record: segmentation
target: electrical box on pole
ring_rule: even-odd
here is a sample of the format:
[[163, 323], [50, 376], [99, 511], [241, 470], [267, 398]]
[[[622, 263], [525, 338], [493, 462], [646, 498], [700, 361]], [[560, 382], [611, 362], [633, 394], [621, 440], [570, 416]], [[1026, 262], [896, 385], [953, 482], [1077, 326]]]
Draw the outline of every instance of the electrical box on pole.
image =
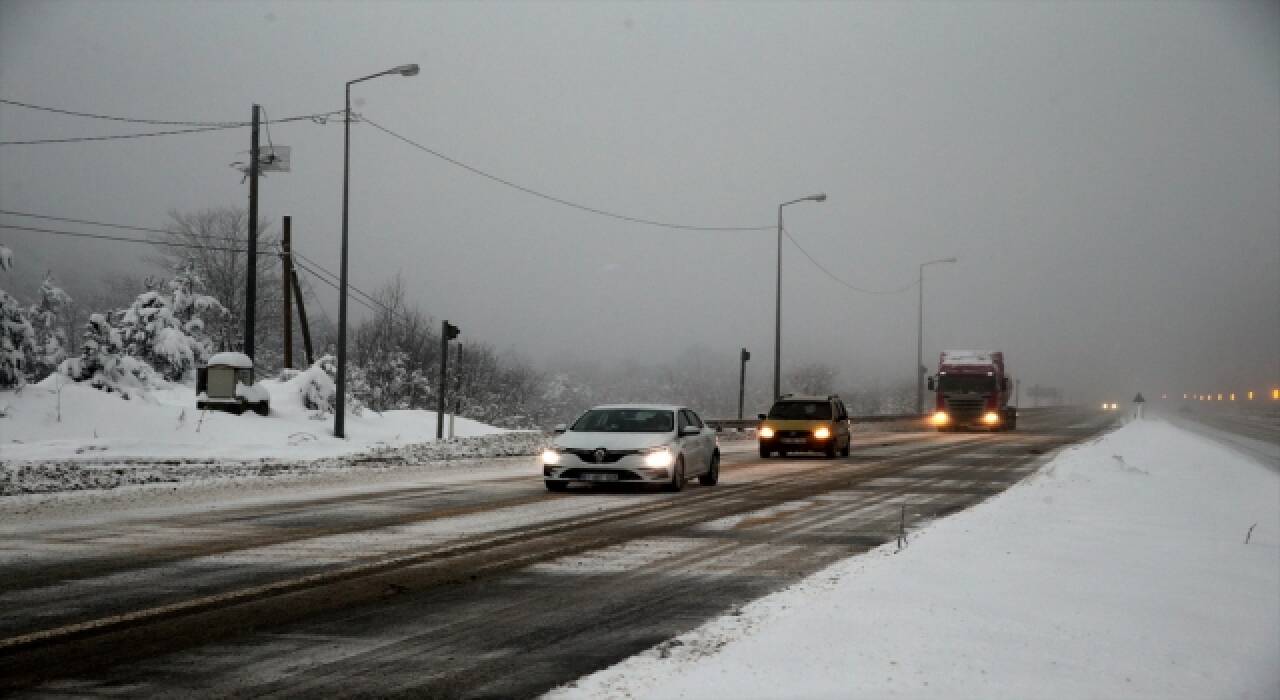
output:
[[460, 332], [459, 328], [445, 319], [442, 323], [441, 338], [439, 386], [437, 408], [437, 440], [442, 439], [444, 435], [444, 416], [446, 411], [447, 363], [449, 341], [456, 338]]

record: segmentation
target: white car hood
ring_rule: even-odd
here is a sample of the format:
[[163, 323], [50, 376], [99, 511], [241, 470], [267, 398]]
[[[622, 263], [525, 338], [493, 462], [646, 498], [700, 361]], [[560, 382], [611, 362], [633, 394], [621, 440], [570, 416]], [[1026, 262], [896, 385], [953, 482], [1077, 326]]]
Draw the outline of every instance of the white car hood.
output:
[[577, 432], [570, 431], [556, 437], [552, 443], [559, 447], [575, 449], [590, 449], [603, 448], [611, 450], [634, 450], [671, 443], [673, 437], [673, 433], [631, 433]]

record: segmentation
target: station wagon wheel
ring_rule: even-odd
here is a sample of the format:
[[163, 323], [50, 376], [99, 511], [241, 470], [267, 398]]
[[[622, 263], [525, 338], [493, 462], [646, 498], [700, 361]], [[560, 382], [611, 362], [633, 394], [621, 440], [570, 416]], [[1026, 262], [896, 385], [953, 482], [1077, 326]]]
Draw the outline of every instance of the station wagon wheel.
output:
[[562, 492], [566, 490], [568, 483], [563, 481], [544, 481], [547, 490], [554, 492]]
[[712, 455], [710, 464], [706, 473], [699, 476], [699, 483], [705, 486], [713, 486], [718, 483], [719, 473], [719, 466], [720, 458], [718, 452]]
[[669, 491], [674, 492], [682, 491], [685, 481], [685, 466], [682, 454], [677, 460], [673, 472], [672, 481], [664, 487]]
[[840, 452], [840, 457], [846, 457], [850, 456], [851, 446], [852, 440], [851, 435], [844, 447]]

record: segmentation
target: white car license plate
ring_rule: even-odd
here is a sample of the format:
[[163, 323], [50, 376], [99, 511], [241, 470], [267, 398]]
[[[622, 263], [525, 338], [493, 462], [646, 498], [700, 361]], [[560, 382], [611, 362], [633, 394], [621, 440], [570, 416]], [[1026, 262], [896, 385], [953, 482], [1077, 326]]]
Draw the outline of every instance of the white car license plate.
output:
[[806, 438], [785, 438], [781, 441], [786, 444], [806, 444]]
[[588, 481], [618, 481], [618, 475], [614, 473], [596, 473], [589, 472], [582, 474], [581, 479]]

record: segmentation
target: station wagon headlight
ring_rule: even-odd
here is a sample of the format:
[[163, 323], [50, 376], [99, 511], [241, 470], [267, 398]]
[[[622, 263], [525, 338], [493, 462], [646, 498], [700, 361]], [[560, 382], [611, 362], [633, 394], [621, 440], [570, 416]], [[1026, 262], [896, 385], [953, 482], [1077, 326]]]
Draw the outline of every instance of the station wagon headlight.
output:
[[814, 430], [813, 435], [816, 439], [822, 440], [827, 439], [832, 435], [829, 428], [825, 426], [821, 426]]
[[1000, 417], [998, 413], [992, 412], [988, 412], [983, 415], [982, 420], [985, 424], [992, 425], [998, 424], [1000, 421]]
[[561, 454], [556, 448], [547, 448], [542, 453], [542, 460], [544, 464], [551, 465], [559, 464], [561, 458]]
[[665, 446], [650, 448], [642, 451], [644, 462], [647, 467], [662, 468], [668, 467], [672, 465], [674, 461], [674, 455], [670, 448]]
[[775, 432], [770, 426], [764, 426], [760, 428], [758, 435], [760, 438], [767, 439], [774, 438]]
[[936, 411], [931, 418], [931, 422], [936, 426], [942, 426], [947, 425], [950, 421], [949, 415], [943, 411]]

